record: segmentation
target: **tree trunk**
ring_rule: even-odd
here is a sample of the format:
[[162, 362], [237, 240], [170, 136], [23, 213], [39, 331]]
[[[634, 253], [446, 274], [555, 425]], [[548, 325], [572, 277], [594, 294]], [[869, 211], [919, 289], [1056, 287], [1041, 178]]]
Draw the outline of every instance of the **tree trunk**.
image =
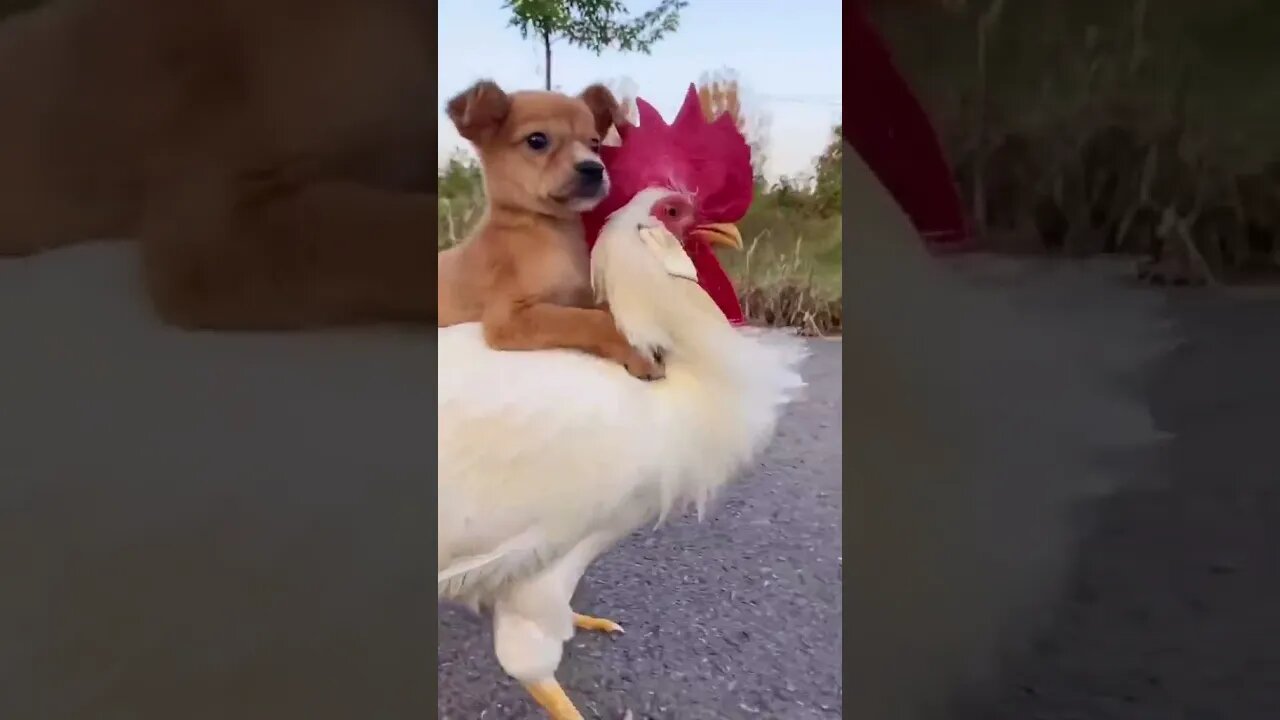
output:
[[551, 78], [551, 54], [550, 33], [546, 31], [543, 32], [544, 55], [545, 77], [545, 88], [548, 92], [552, 89]]

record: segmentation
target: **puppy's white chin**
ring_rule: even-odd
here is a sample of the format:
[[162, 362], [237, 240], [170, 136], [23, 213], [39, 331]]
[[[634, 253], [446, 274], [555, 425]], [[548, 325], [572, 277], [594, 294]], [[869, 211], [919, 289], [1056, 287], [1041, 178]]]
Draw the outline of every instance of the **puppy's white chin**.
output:
[[580, 213], [589, 211], [595, 208], [601, 202], [602, 198], [580, 198], [571, 200], [566, 204], [569, 210]]
[[599, 191], [594, 197], [582, 198], [574, 198], [569, 200], [566, 205], [571, 211], [580, 213], [589, 211], [593, 209], [602, 202], [604, 198], [608, 195], [609, 186], [606, 181], [601, 187]]

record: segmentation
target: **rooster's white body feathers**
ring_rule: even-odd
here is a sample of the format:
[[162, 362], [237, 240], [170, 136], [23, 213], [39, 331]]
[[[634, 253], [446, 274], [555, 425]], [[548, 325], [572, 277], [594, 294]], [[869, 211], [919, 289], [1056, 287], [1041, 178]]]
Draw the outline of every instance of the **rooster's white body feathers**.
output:
[[574, 351], [502, 352], [487, 348], [477, 323], [439, 330], [439, 544], [439, 596], [494, 608], [498, 658], [509, 673], [525, 682], [546, 679], [559, 663], [560, 645], [572, 631], [569, 598], [587, 564], [623, 536], [688, 502], [701, 507], [715, 490], [728, 481], [769, 441], [782, 408], [803, 385], [796, 368], [804, 354], [804, 342], [791, 336], [737, 331], [688, 274], [692, 269], [678, 244], [643, 218], [662, 191], [645, 191], [612, 216], [597, 241], [592, 260], [593, 285], [608, 301], [619, 326], [636, 347], [663, 349], [667, 377], [652, 383], [639, 382], [614, 363]]

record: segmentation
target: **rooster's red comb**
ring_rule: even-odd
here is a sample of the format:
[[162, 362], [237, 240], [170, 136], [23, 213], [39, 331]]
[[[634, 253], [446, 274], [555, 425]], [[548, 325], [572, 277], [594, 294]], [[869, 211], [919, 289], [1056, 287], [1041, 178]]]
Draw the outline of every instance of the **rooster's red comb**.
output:
[[696, 196], [697, 214], [701, 221], [731, 223], [741, 219], [750, 206], [753, 192], [753, 176], [750, 147], [730, 115], [725, 112], [709, 123], [704, 116], [696, 87], [691, 83], [682, 105], [671, 124], [666, 123], [656, 109], [642, 98], [636, 98], [639, 124], [620, 123], [617, 128], [622, 145], [601, 147], [601, 154], [609, 173], [612, 188], [608, 197], [592, 214], [602, 218], [628, 202], [637, 192], [650, 187], [663, 187], [691, 192]]

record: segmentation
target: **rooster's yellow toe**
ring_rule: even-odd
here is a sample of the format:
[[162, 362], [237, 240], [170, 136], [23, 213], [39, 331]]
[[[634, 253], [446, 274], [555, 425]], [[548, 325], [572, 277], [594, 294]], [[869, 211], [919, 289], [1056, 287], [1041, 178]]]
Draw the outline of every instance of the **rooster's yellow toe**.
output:
[[611, 634], [618, 633], [625, 633], [622, 627], [617, 623], [611, 620], [588, 616], [575, 613], [573, 617], [575, 626], [579, 629], [591, 631], [604, 632]]

